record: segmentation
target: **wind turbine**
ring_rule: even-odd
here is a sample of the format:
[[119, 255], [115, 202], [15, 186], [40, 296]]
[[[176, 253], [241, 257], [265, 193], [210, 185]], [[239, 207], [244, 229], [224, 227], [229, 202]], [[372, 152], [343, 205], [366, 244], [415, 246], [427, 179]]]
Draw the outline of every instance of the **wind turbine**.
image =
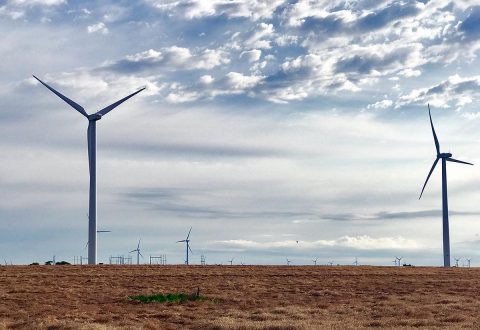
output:
[[352, 263], [356, 266], [358, 266], [358, 257], [356, 257], [354, 262]]
[[395, 259], [391, 262], [394, 262], [395, 266], [397, 266], [397, 261], [396, 256]]
[[318, 258], [317, 256], [316, 258], [311, 261], [314, 263], [314, 264], [316, 267]]
[[139, 257], [141, 256], [143, 259], [143, 255], [140, 252], [140, 238], [138, 242], [137, 248], [131, 251], [130, 252], [130, 253], [135, 252], [137, 252], [137, 265], [139, 265]]
[[403, 257], [396, 257], [395, 255], [395, 257], [398, 262], [398, 266], [401, 266], [401, 259], [402, 261]]
[[185, 264], [188, 265], [189, 265], [189, 249], [192, 254], [193, 252], [190, 247], [189, 242], [190, 242], [189, 238], [190, 232], [191, 234], [192, 227], [191, 227], [186, 238], [186, 239], [178, 241], [177, 242], [177, 243], [181, 242], [185, 242], [186, 244], [186, 257]]
[[140, 89], [133, 93], [102, 109], [93, 114], [88, 115], [84, 108], [78, 104], [57, 91], [33, 75], [34, 78], [72, 107], [88, 119], [89, 123], [87, 133], [89, 168], [90, 177], [89, 200], [89, 217], [88, 242], [90, 242], [88, 250], [88, 264], [97, 264], [97, 242], [96, 238], [97, 230], [97, 214], [96, 181], [96, 122], [109, 112], [127, 100], [145, 89], [145, 87]]
[[228, 261], [232, 267], [233, 263], [234, 258], [232, 258], [232, 259]]
[[291, 260], [290, 260], [287, 258], [286, 257], [287, 266], [289, 266], [291, 262]]
[[473, 164], [459, 160], [453, 159], [451, 153], [441, 153], [438, 139], [434, 128], [429, 105], [428, 104], [429, 115], [431, 127], [432, 131], [437, 154], [437, 156], [433, 164], [422, 189], [419, 199], [421, 198], [428, 181], [440, 158], [442, 162], [442, 199], [443, 221], [443, 247], [444, 263], [444, 267], [450, 267], [450, 253], [449, 230], [448, 205], [447, 192], [447, 182], [446, 163], [447, 161], [452, 162], [470, 165], [474, 165]]
[[456, 263], [455, 262], [455, 267], [459, 267], [458, 262], [463, 258], [461, 257], [457, 258], [454, 258], [454, 259]]
[[471, 260], [471, 258], [468, 258], [466, 259], [467, 261], [468, 268], [470, 268]]

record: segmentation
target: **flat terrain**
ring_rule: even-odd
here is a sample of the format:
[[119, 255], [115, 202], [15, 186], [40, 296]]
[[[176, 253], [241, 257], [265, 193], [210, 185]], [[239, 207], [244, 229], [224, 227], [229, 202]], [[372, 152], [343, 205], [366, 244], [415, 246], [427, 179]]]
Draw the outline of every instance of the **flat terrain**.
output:
[[[458, 268], [363, 267], [289, 266], [146, 266], [0, 266], [0, 328], [57, 329], [175, 329], [183, 328], [208, 329], [350, 329], [378, 327], [405, 329], [418, 327], [428, 329], [435, 328], [480, 329], [480, 269]], [[179, 303], [156, 303], [144, 304], [127, 299], [131, 295], [184, 292], [189, 293], [196, 291], [200, 287], [200, 294], [216, 300]]]

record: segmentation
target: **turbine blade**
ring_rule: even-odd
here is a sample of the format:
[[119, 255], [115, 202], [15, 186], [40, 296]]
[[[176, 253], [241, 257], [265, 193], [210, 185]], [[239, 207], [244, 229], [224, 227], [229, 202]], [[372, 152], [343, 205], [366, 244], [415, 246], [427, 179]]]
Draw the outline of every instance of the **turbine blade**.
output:
[[433, 164], [430, 171], [424, 184], [419, 198], [420, 200], [422, 196], [425, 188], [430, 177], [435, 167], [438, 162], [439, 158], [436, 158], [436, 159]]
[[188, 248], [193, 255], [193, 252], [191, 248], [190, 249], [190, 245], [188, 245]]
[[464, 164], [470, 165], [474, 165], [474, 164], [466, 162], [451, 158], [446, 158], [446, 161], [454, 162]]
[[192, 229], [192, 226], [189, 231], [186, 239], [189, 239], [189, 236]]
[[140, 243], [140, 238], [137, 246], [137, 249], [139, 249]]
[[33, 77], [46, 87], [55, 94], [83, 115], [88, 118], [88, 115], [82, 106], [81, 106], [67, 97], [57, 91], [45, 83], [34, 75], [33, 76]]
[[177, 243], [181, 242], [185, 242], [185, 240], [179, 240], [181, 241], [177, 241]]
[[139, 90], [131, 94], [112, 104], [98, 111], [96, 114], [99, 114], [103, 116], [130, 98], [144, 90], [147, 87], [144, 87]]
[[440, 148], [439, 143], [434, 127], [431, 115], [431, 113], [430, 108], [428, 103], [429, 116], [432, 130], [432, 131], [436, 148], [437, 154], [438, 156], [440, 153]]
[[136, 249], [129, 252], [130, 253], [138, 251], [137, 250]]
[[138, 252], [141, 257], [144, 258], [142, 254], [139, 252]]

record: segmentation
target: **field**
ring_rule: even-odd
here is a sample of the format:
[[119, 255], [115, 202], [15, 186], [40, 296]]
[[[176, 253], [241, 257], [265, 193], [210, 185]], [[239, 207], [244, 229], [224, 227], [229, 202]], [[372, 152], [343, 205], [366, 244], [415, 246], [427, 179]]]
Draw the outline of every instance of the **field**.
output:
[[[41, 329], [175, 329], [183, 328], [204, 329], [353, 329], [379, 327], [400, 329], [417, 328], [443, 328], [466, 329], [480, 328], [480, 269], [470, 268], [371, 267], [283, 266], [146, 266], [0, 266], [0, 328]], [[127, 296], [163, 293], [194, 293], [198, 287], [207, 300], [176, 303], [144, 303], [129, 300]]]

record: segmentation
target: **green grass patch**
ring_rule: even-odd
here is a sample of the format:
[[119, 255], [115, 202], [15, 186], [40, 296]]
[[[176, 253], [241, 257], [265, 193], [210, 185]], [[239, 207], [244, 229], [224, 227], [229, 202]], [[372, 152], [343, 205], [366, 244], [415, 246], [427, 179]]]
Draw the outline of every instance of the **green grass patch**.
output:
[[181, 303], [187, 301], [202, 301], [211, 300], [205, 297], [196, 294], [175, 293], [171, 294], [160, 294], [146, 295], [128, 296], [129, 300], [138, 301], [144, 303], [158, 302], [163, 303], [168, 302]]

